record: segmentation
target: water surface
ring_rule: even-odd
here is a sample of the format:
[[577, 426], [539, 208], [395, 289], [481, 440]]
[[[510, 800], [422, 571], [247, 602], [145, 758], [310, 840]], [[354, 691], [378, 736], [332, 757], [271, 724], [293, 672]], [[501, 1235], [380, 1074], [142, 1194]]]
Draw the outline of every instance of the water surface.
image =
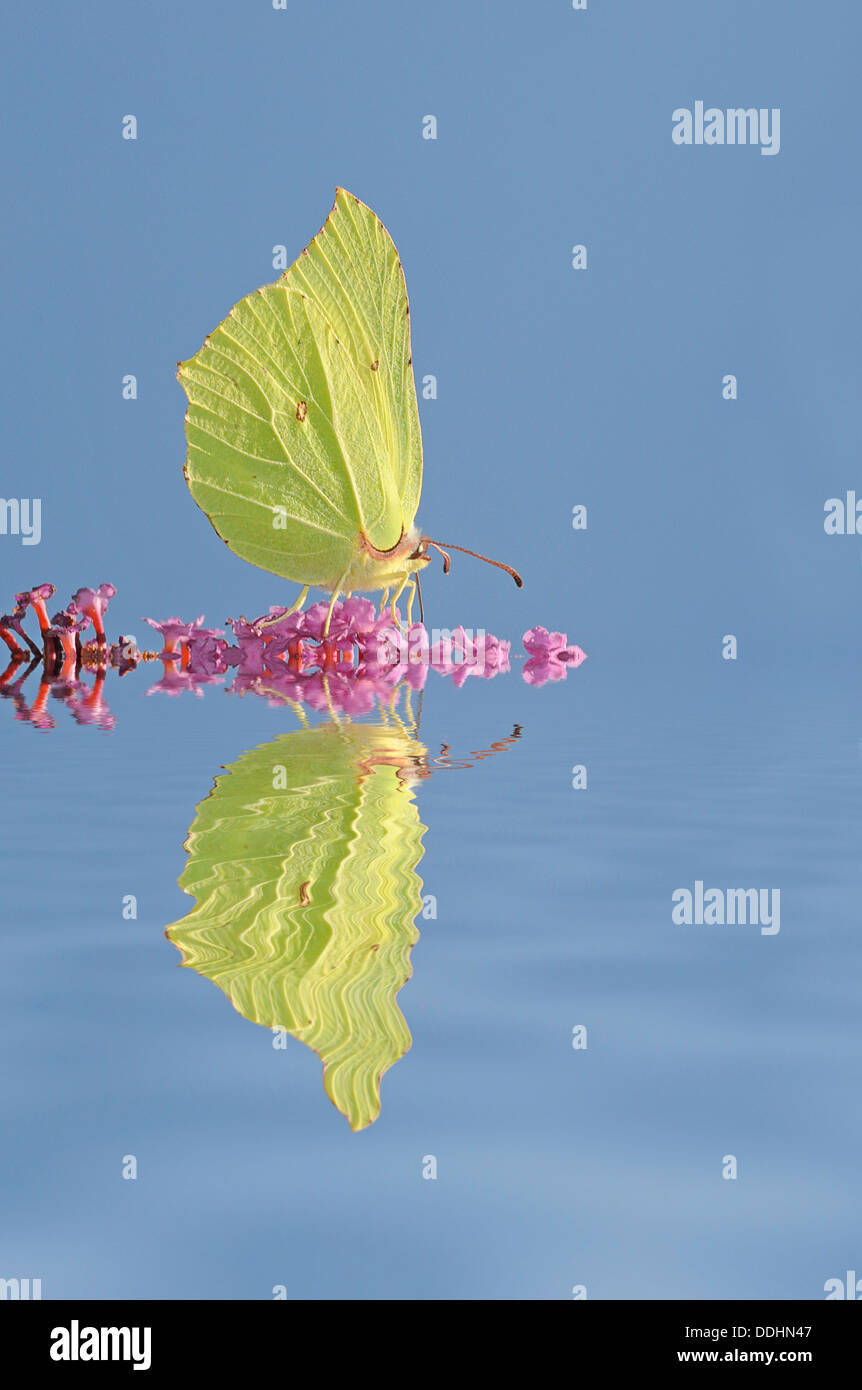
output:
[[[281, 1284], [291, 1297], [566, 1298], [581, 1283], [592, 1297], [820, 1297], [825, 1280], [853, 1266], [859, 1145], [858, 936], [861, 724], [852, 694], [812, 672], [703, 669], [696, 678], [655, 665], [623, 685], [594, 658], [560, 686], [531, 691], [516, 673], [456, 690], [439, 678], [425, 692], [419, 736], [431, 760], [444, 744], [474, 766], [433, 771], [410, 788], [423, 825], [422, 892], [436, 897], [437, 919], [418, 917], [411, 978], [397, 997], [413, 1046], [383, 1077], [380, 1117], [356, 1134], [323, 1092], [319, 1059], [294, 1037], [275, 1050], [269, 1030], [241, 1015], [209, 980], [182, 968], [163, 930], [193, 906], [177, 885], [189, 823], [224, 765], [298, 727], [293, 712], [210, 688], [203, 700], [146, 698], [143, 670], [109, 687], [118, 726], [108, 735], [61, 717], [54, 731], [39, 734], [0, 707], [4, 780], [15, 796], [3, 853], [2, 1036], [5, 1142], [0, 1160], [4, 1267], [42, 1278], [45, 1297], [268, 1297]], [[781, 928], [674, 926], [670, 894], [701, 879], [709, 885], [780, 888]], [[493, 758], [469, 758], [519, 724], [522, 736]], [[587, 766], [588, 788], [572, 790], [573, 765]], [[738, 1158], [738, 1180], [721, 1179], [727, 1154]], [[137, 1180], [122, 1179], [124, 1155], [137, 1157]], [[587, 1026], [587, 1049], [572, 1049], [574, 1026]], [[122, 917], [126, 894], [137, 897], [137, 920]], [[437, 1179], [421, 1176], [434, 1156]]]

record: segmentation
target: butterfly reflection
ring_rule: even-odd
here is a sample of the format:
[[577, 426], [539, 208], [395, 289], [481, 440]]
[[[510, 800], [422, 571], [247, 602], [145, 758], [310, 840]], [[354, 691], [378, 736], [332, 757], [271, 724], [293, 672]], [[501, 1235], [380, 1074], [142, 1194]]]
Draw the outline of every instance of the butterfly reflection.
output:
[[182, 962], [219, 986], [243, 1016], [274, 1031], [274, 1046], [288, 1034], [309, 1046], [322, 1058], [325, 1093], [356, 1131], [368, 1126], [379, 1116], [381, 1076], [408, 1050], [412, 1039], [395, 997], [411, 973], [410, 952], [419, 934], [414, 923], [423, 903], [419, 868], [425, 827], [420, 819], [414, 789], [433, 772], [463, 767], [508, 748], [521, 734], [518, 726], [510, 736], [454, 762], [446, 746], [433, 758], [412, 729], [391, 713], [379, 723], [333, 722], [284, 734], [242, 756], [216, 779], [213, 790], [199, 805], [185, 844], [190, 858], [178, 883], [197, 902], [188, 915], [167, 928], [166, 935], [182, 954]]

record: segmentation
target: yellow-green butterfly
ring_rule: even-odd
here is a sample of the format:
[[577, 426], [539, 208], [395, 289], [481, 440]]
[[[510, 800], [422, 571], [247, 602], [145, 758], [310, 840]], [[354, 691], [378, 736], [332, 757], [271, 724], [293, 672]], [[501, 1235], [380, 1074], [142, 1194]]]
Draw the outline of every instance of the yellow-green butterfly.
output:
[[[440, 549], [448, 573], [449, 555], [415, 525], [422, 480], [422, 443], [411, 357], [408, 298], [400, 259], [387, 231], [371, 209], [340, 187], [324, 227], [279, 280], [244, 298], [177, 373], [188, 397], [186, 478], [192, 494], [228, 547], [244, 560], [305, 586], [294, 608], [301, 607], [312, 584], [332, 592], [330, 614], [338, 596], [355, 591], [384, 591], [381, 608], [409, 586], [408, 619], [419, 571], [429, 562], [428, 548]], [[521, 587], [521, 577], [508, 565], [487, 561], [507, 571]]]

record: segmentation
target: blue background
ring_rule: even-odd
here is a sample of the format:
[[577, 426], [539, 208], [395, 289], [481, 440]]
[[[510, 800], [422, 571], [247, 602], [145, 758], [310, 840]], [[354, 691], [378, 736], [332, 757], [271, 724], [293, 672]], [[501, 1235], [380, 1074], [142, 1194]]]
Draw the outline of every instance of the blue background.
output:
[[[395, 237], [408, 279], [416, 376], [437, 375], [439, 399], [421, 403], [426, 467], [420, 519], [427, 531], [516, 563], [526, 589], [464, 557], [423, 585], [430, 624], [480, 626], [516, 641], [535, 622], [566, 631], [591, 658], [562, 685], [532, 691], [514, 674], [457, 691], [432, 677], [422, 717], [425, 742], [474, 750], [525, 725], [515, 750], [421, 787], [426, 885], [441, 905], [414, 952], [414, 978], [400, 996], [415, 1046], [385, 1079], [381, 1120], [355, 1137], [323, 1096], [317, 1060], [297, 1043], [283, 1053], [176, 959], [161, 930], [189, 905], [176, 886], [187, 825], [220, 766], [290, 726], [292, 716], [249, 699], [145, 700], [146, 672], [108, 681], [118, 729], [108, 737], [67, 721], [38, 736], [0, 706], [6, 812], [0, 1017], [4, 1143], [0, 1152], [0, 1277], [42, 1277], [45, 1296], [264, 1297], [279, 1283], [294, 1297], [568, 1297], [578, 1283], [593, 1297], [822, 1297], [824, 1280], [862, 1266], [859, 1225], [860, 707], [856, 660], [862, 577], [858, 539], [824, 535], [823, 503], [859, 485], [859, 7], [849, 3], [600, 4], [354, 3], [113, 4], [6, 8], [3, 18], [6, 195], [3, 495], [43, 499], [41, 546], [0, 535], [1, 608], [30, 583], [117, 585], [110, 628], [145, 636], [141, 617], [254, 615], [294, 591], [228, 554], [182, 481], [184, 398], [174, 372], [240, 297], [273, 278], [272, 246], [297, 254], [323, 222], [339, 183], [373, 206]], [[781, 934], [673, 927], [669, 895], [694, 881], [781, 888]], [[670, 113], [699, 99], [716, 106], [781, 107], [781, 152], [673, 145]], [[572, 764], [589, 766], [589, 791], [570, 790]], [[139, 1181], [120, 1180], [121, 1156], [138, 1155]], [[573, 1024], [590, 1026], [589, 1050], [571, 1051]], [[122, 894], [139, 896], [138, 921], [120, 919]], [[738, 1181], [720, 1180], [723, 1154], [738, 1155]], [[438, 1182], [420, 1179], [423, 1154], [438, 1156]], [[723, 634], [738, 636], [739, 660], [721, 660]], [[722, 376], [738, 375], [739, 400], [722, 400]], [[588, 531], [570, 528], [575, 503], [589, 507]], [[573, 244], [588, 245], [588, 270], [571, 269]], [[139, 399], [121, 399], [123, 374], [137, 375]], [[120, 138], [125, 114], [138, 117], [138, 140]], [[424, 115], [438, 117], [438, 140], [421, 139]]]

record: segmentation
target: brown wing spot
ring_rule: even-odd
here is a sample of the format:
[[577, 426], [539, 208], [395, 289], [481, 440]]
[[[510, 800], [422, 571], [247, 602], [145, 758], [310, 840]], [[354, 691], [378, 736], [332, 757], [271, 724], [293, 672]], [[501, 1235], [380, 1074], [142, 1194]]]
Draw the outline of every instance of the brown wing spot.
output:
[[308, 411], [307, 403], [304, 401], [298, 401], [296, 409], [296, 418], [301, 424], [306, 420]]
[[408, 366], [412, 366], [412, 356], [408, 358], [408, 362], [407, 364]]
[[379, 360], [375, 359], [371, 364], [371, 370], [377, 372], [379, 365]]
[[310, 902], [309, 886], [311, 881], [307, 880], [299, 887], [299, 904], [303, 906], [308, 905]]

